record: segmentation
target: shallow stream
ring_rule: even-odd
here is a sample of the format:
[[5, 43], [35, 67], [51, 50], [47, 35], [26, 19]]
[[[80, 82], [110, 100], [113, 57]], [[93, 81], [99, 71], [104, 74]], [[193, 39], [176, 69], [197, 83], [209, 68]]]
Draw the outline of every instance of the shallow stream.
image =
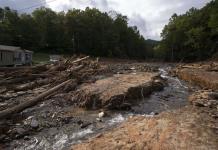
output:
[[55, 127], [43, 129], [35, 134], [26, 136], [24, 138], [12, 141], [10, 144], [10, 149], [24, 150], [40, 150], [44, 149], [51, 150], [49, 149], [56, 150], [63, 150], [68, 149], [74, 144], [79, 143], [89, 138], [111, 129], [123, 122], [130, 116], [137, 115], [142, 115], [146, 117], [151, 117], [158, 114], [163, 111], [170, 111], [174, 109], [178, 109], [185, 106], [187, 103], [187, 97], [189, 94], [189, 90], [187, 84], [175, 77], [168, 75], [170, 68], [166, 67], [159, 69], [161, 74], [162, 78], [166, 79], [168, 84], [163, 91], [153, 93], [150, 97], [146, 98], [132, 108], [132, 111], [124, 111], [110, 112], [109, 116], [105, 117], [100, 120], [96, 120], [98, 117], [99, 111], [89, 111], [83, 112], [77, 116], [83, 118], [87, 121], [87, 126], [83, 124], [84, 127], [79, 126], [75, 126], [75, 118], [70, 120], [68, 123]]

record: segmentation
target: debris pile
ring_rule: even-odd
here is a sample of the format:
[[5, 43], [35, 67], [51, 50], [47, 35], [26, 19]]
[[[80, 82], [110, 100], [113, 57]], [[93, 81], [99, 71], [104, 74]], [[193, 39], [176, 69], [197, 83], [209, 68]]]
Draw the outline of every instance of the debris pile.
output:
[[[103, 70], [98, 64], [98, 63], [94, 61], [88, 60], [87, 61], [88, 57], [78, 59], [74, 60], [70, 59], [55, 64], [39, 66], [13, 71], [12, 69], [7, 70], [1, 74], [1, 84], [0, 101], [2, 102], [7, 101], [6, 105], [2, 104], [0, 108], [1, 110], [5, 110], [0, 112], [0, 117], [3, 118], [14, 113], [20, 112], [26, 108], [33, 105], [37, 104], [41, 100], [49, 96], [53, 93], [58, 90], [61, 92], [68, 92], [75, 89], [75, 87], [83, 82], [90, 82], [90, 77], [96, 75]], [[10, 111], [6, 112], [5, 108], [10, 108]], [[12, 107], [17, 110], [12, 110], [11, 106]], [[9, 100], [12, 103], [8, 103]]]
[[[153, 91], [162, 89], [164, 85], [164, 81], [160, 77], [155, 67], [143, 64], [133, 64], [119, 65], [103, 64], [95, 58], [83, 57], [81, 58], [74, 57], [62, 60], [54, 63], [30, 67], [4, 68], [0, 68], [0, 140], [3, 142], [9, 143], [15, 139], [27, 140], [31, 135], [40, 134], [44, 134], [51, 131], [67, 127], [71, 132], [76, 131], [81, 128], [86, 128], [92, 124], [96, 124], [96, 119], [98, 116], [101, 121], [101, 116], [105, 116], [107, 109], [131, 109], [131, 106], [137, 102], [137, 100], [147, 96]], [[86, 111], [84, 108], [101, 110], [104, 114], [98, 112], [96, 113], [92, 110], [95, 115], [87, 115], [92, 111]], [[81, 114], [77, 112], [79, 108], [82, 109]]]
[[77, 86], [84, 83], [93, 82], [97, 79], [93, 78], [93, 77], [108, 71], [105, 67], [99, 65], [97, 61], [88, 57], [81, 58], [72, 58], [53, 64], [49, 64], [37, 66], [29, 67], [7, 68], [0, 68], [1, 71], [0, 76], [0, 119], [1, 117], [0, 126], [0, 140], [5, 142], [10, 141], [15, 138], [20, 138], [40, 131], [44, 128], [49, 128], [59, 126], [67, 123], [71, 120], [77, 122], [75, 118], [62, 117], [66, 111], [67, 108], [74, 104], [70, 101], [71, 97], [71, 91], [75, 90]]
[[159, 68], [160, 67], [156, 64], [155, 66], [155, 64], [151, 65], [153, 64], [137, 63], [128, 64], [124, 63], [126, 64], [120, 63], [122, 64], [111, 64], [108, 66], [109, 70], [115, 74], [123, 74], [127, 73], [140, 72], [157, 72]]

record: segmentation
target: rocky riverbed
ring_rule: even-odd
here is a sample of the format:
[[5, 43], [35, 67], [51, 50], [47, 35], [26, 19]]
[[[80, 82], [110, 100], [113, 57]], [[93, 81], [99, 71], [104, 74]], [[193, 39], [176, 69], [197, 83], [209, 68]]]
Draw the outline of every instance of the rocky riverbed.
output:
[[[180, 90], [183, 96], [187, 94], [189, 97], [182, 97], [183, 100], [188, 101], [191, 103], [173, 110], [169, 109], [170, 107], [165, 111], [159, 115], [153, 116], [146, 115], [142, 116], [130, 116], [124, 123], [110, 131], [100, 134], [93, 138], [83, 143], [72, 146], [72, 149], [77, 149], [81, 150], [90, 149], [104, 149], [108, 150], [117, 149], [185, 149], [193, 149], [197, 150], [202, 149], [210, 149], [216, 150], [218, 147], [218, 124], [217, 117], [218, 107], [217, 103], [218, 99], [217, 94], [216, 81], [218, 78], [218, 74], [214, 66], [208, 70], [203, 69], [202, 65], [194, 64], [191, 66], [199, 66], [193, 68], [189, 66], [187, 72], [187, 65], [185, 68], [180, 66], [175, 69], [177, 73], [173, 76], [177, 75], [183, 79], [200, 86], [194, 88], [187, 84], [185, 85], [176, 78], [168, 76], [168, 79], [177, 80], [177, 85], [182, 86], [185, 91]], [[171, 84], [170, 86], [174, 88], [174, 90], [170, 89], [171, 93], [174, 93], [175, 87]], [[166, 101], [170, 101], [170, 97], [166, 97]], [[177, 99], [175, 103], [179, 104], [179, 99]], [[203, 87], [208, 90], [199, 90]], [[163, 74], [164, 70], [162, 70], [162, 76], [167, 77]], [[206, 74], [210, 76], [205, 76]]]
[[[216, 90], [207, 90], [201, 91], [200, 87], [194, 86], [179, 79], [176, 73], [179, 67], [174, 64], [144, 63], [131, 62], [99, 62], [101, 70], [98, 74], [93, 74], [83, 83], [79, 85], [74, 89], [63, 92], [58, 92], [45, 101], [18, 114], [15, 114], [16, 118], [1, 120], [1, 148], [6, 149], [80, 149], [178, 149], [217, 149], [217, 113]], [[9, 98], [8, 102], [12, 101]], [[7, 104], [7, 101], [2, 102]]]
[[[1, 113], [8, 109], [14, 108], [18, 105], [22, 104], [33, 99], [44, 93], [51, 88], [62, 81], [65, 78], [73, 78], [77, 80], [77, 84], [73, 83], [68, 84], [65, 88], [61, 89], [47, 97], [41, 102], [18, 113], [14, 113], [0, 121], [1, 141], [1, 147], [4, 149], [67, 149], [73, 144], [109, 129], [124, 121], [128, 116], [133, 114], [133, 107], [144, 98], [147, 98], [152, 92], [161, 90], [165, 85], [165, 81], [160, 77], [157, 65], [152, 65], [144, 63], [127, 63], [106, 64], [92, 60], [87, 60], [80, 62], [77, 61], [82, 59], [76, 59], [74, 60], [67, 60], [58, 64], [21, 69], [17, 68], [17, 70], [10, 69], [1, 73], [2, 82], [0, 94], [1, 94]], [[85, 93], [84, 87], [91, 85], [88, 89], [95, 89]], [[8, 86], [11, 81], [16, 81], [16, 85]], [[111, 98], [108, 98], [107, 94], [111, 94]], [[101, 105], [99, 105], [95, 102], [99, 101]], [[74, 73], [75, 67], [78, 71]], [[22, 78], [19, 74], [23, 74]], [[50, 75], [50, 79], [46, 78]], [[82, 105], [84, 104], [91, 104], [89, 105]]]

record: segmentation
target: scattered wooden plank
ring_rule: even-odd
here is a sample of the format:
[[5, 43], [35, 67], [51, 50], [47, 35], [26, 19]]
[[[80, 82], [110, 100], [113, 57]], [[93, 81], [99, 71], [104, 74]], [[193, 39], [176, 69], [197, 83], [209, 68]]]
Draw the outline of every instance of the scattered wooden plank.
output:
[[80, 62], [89, 58], [89, 56], [87, 56], [76, 60], [70, 63], [72, 64]]

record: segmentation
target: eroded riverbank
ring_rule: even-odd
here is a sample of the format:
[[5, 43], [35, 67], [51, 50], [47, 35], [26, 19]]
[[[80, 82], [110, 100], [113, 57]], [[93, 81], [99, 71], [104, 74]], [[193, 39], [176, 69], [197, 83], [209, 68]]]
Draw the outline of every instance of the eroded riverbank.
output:
[[[8, 133], [0, 137], [4, 140], [2, 147], [6, 149], [68, 149], [71, 147], [74, 149], [114, 149], [118, 148], [125, 149], [129, 149], [134, 148], [139, 149], [144, 147], [150, 149], [159, 149], [161, 144], [167, 149], [173, 149], [177, 148], [185, 149], [189, 147], [193, 149], [201, 148], [203, 149], [208, 148], [212, 149], [216, 148], [216, 137], [214, 136], [217, 122], [204, 112], [210, 108], [197, 108], [188, 103], [188, 97], [195, 91], [199, 89], [168, 74], [174, 67], [168, 64], [164, 65], [151, 63], [123, 63], [103, 64], [104, 68], [111, 68], [105, 73], [92, 76], [90, 79], [96, 78], [94, 82], [86, 83], [76, 88], [75, 92], [80, 91], [80, 87], [83, 89], [88, 86], [89, 92], [94, 92], [93, 99], [102, 94], [103, 98], [96, 99], [91, 101], [91, 105], [88, 105], [89, 110], [79, 107], [73, 98], [72, 93], [69, 99], [69, 91], [66, 96], [64, 93], [56, 94], [46, 101], [40, 104], [26, 110], [20, 114], [21, 118], [17, 120], [7, 120], [7, 122], [1, 122], [1, 126], [5, 128], [5, 125], [9, 125]], [[133, 99], [124, 96], [126, 95], [114, 94], [118, 96], [119, 104], [116, 105], [122, 106], [111, 109], [102, 103], [102, 105], [97, 105], [96, 101], [106, 100], [104, 104], [114, 103], [115, 98], [104, 97], [109, 93], [115, 93], [110, 91], [116, 90], [116, 85], [121, 86], [120, 90], [115, 92], [126, 93], [126, 85], [139, 86], [139, 90], [133, 93], [137, 94]], [[142, 84], [150, 78], [146, 74], [158, 76], [152, 79], [164, 84], [162, 91], [152, 91], [151, 95], [144, 93], [142, 89], [146, 87], [151, 88], [152, 86]], [[133, 83], [124, 84], [132, 79]], [[112, 83], [112, 78], [116, 79], [116, 83]], [[120, 97], [124, 97], [122, 100], [120, 104]], [[135, 77], [139, 82], [134, 81]], [[190, 141], [190, 144], [183, 144]], [[107, 87], [102, 88], [99, 85]], [[191, 137], [195, 137], [193, 140]]]
[[[207, 90], [200, 90], [197, 88], [188, 87], [181, 84], [180, 80], [176, 78], [169, 77], [169, 79], [175, 80], [180, 84], [176, 84], [183, 87], [187, 90], [192, 92], [191, 96], [187, 97], [183, 97], [185, 101], [190, 101], [191, 105], [187, 105], [184, 107], [170, 111], [164, 112], [159, 115], [153, 117], [151, 116], [132, 116], [125, 122], [116, 128], [112, 130], [99, 135], [83, 143], [76, 145], [72, 146], [72, 149], [77, 149], [81, 150], [90, 149], [104, 149], [108, 150], [117, 149], [176, 149], [192, 149], [196, 150], [203, 149], [208, 150], [206, 149], [216, 150], [218, 147], [218, 124], [217, 117], [218, 107], [217, 103], [218, 97], [216, 86], [211, 86], [216, 84], [216, 82], [218, 75], [216, 71], [210, 72], [208, 73], [213, 75], [214, 80], [208, 80], [207, 76], [204, 76], [205, 73], [201, 71], [201, 67], [200, 70], [195, 70], [196, 74], [190, 74], [190, 72], [182, 72], [185, 79], [202, 87], [206, 87]], [[213, 87], [213, 89], [208, 90], [209, 87]], [[197, 78], [199, 80], [191, 80]], [[179, 102], [179, 98], [175, 101]], [[176, 91], [171, 90], [172, 93]], [[181, 70], [177, 71], [180, 72]]]
[[[74, 88], [70, 84], [65, 88], [58, 91], [57, 93], [53, 94], [44, 101], [19, 113], [12, 115], [7, 119], [1, 120], [1, 146], [5, 149], [67, 149], [73, 144], [77, 143], [92, 136], [110, 129], [122, 122], [129, 116], [135, 114], [137, 109], [133, 109], [131, 104], [135, 105], [143, 99], [148, 97], [153, 92], [162, 88], [165, 81], [162, 81], [158, 74], [158, 65], [154, 65], [143, 63], [126, 63], [106, 65], [102, 64], [98, 65], [95, 61], [86, 61], [75, 65], [68, 61], [66, 67], [61, 64], [49, 66], [43, 66], [40, 76], [37, 74], [33, 76], [32, 72], [36, 72], [41, 67], [34, 68], [31, 70], [19, 70], [16, 72], [20, 72], [32, 80], [30, 85], [28, 81], [23, 80], [12, 87], [7, 84], [13, 80], [17, 80], [17, 77], [14, 71], [0, 75], [3, 77], [12, 74], [12, 77], [2, 80], [3, 86], [1, 86], [1, 110], [13, 107], [39, 95], [44, 92], [57, 82], [60, 82], [61, 77], [68, 78], [75, 74], [76, 79], [80, 79], [79, 85], [75, 88], [75, 84], [73, 84]], [[98, 99], [106, 104], [112, 106], [116, 106], [116, 97], [119, 97], [119, 105], [123, 107], [106, 107], [103, 105], [96, 109], [94, 101], [90, 110], [86, 110], [83, 106], [79, 105], [79, 101], [75, 101], [75, 92], [78, 91], [83, 84], [90, 85], [98, 82], [103, 83], [105, 90], [102, 90], [102, 95], [110, 93], [112, 98], [106, 99]], [[116, 95], [116, 86], [120, 86], [120, 91]], [[114, 92], [107, 89], [108, 85], [115, 90]], [[110, 80], [113, 81], [113, 79], [117, 79], [115, 84], [111, 84]], [[49, 81], [44, 77], [50, 76], [52, 77]], [[86, 74], [88, 68], [92, 74]], [[83, 76], [82, 80], [79, 78], [78, 73]], [[76, 74], [74, 67], [75, 68], [80, 69]], [[107, 114], [102, 116], [98, 115], [102, 113]], [[58, 71], [57, 76], [53, 73]], [[132, 80], [131, 85], [127, 82]], [[51, 84], [46, 85], [44, 81]], [[21, 77], [19, 75], [18, 82], [19, 82]], [[97, 87], [101, 90], [103, 87]], [[26, 88], [30, 88], [27, 92]], [[85, 101], [88, 99], [83, 99], [81, 100]], [[41, 80], [44, 84], [41, 85]]]
[[[157, 70], [161, 66], [157, 64], [137, 63], [119, 63], [107, 65], [102, 64], [104, 68], [109, 68], [110, 71], [107, 69], [107, 73], [91, 76], [92, 79], [102, 80], [103, 81], [115, 74], [117, 81], [122, 82], [123, 86], [127, 85], [139, 84], [138, 92], [134, 90], [136, 95], [127, 99], [128, 101], [120, 103], [124, 109], [120, 110], [99, 109], [95, 110], [86, 110], [82, 108], [78, 108], [72, 100], [68, 98], [66, 94], [64, 93], [57, 94], [44, 102], [31, 108], [29, 108], [18, 115], [16, 120], [10, 120], [3, 121], [1, 125], [3, 130], [4, 130], [1, 138], [4, 143], [3, 148], [10, 149], [67, 149], [72, 145], [84, 140], [115, 127], [125, 120], [130, 116], [133, 116], [138, 114], [152, 116], [164, 111], [182, 107], [186, 104], [187, 90], [178, 79], [174, 78], [170, 79], [165, 70]], [[142, 85], [147, 82], [135, 82], [134, 79], [139, 74], [141, 79], [144, 78], [149, 82], [153, 80], [158, 83], [158, 72], [163, 76], [161, 80], [164, 80], [165, 87], [163, 91], [159, 92], [155, 92], [149, 97], [146, 94], [153, 92], [151, 89], [147, 92], [141, 93], [142, 87], [146, 91], [145, 87], [150, 88], [154, 85], [149, 83], [150, 84]], [[99, 118], [99, 113], [103, 111], [106, 115], [103, 118]], [[154, 77], [151, 78], [146, 77], [146, 72]], [[133, 100], [134, 105], [130, 104], [128, 99]], [[124, 75], [124, 80], [118, 79]], [[133, 83], [127, 81], [132, 78]], [[116, 85], [111, 86], [116, 90]], [[12, 101], [9, 98], [9, 101], [4, 101], [4, 103]], [[145, 72], [144, 77], [140, 75]], [[176, 92], [171, 92], [172, 88]], [[175, 104], [176, 99], [180, 99]], [[119, 86], [121, 83], [117, 83]], [[109, 92], [113, 94], [115, 92]], [[139, 101], [136, 99], [142, 99]], [[128, 76], [131, 74], [132, 77]], [[124, 83], [128, 82], [128, 84]]]
[[202, 109], [189, 107], [186, 107], [175, 111], [166, 112], [154, 117], [138, 116], [130, 117], [127, 121], [123, 123], [118, 127], [109, 131], [99, 135], [85, 142], [78, 145], [72, 146], [72, 150], [84, 150], [88, 149], [92, 150], [101, 149], [105, 150], [122, 149], [138, 149], [136, 150], [152, 149], [156, 150], [157, 149], [185, 149], [183, 150], [192, 149], [197, 150], [202, 149], [206, 150], [208, 149], [213, 150], [217, 150], [217, 135], [216, 128], [214, 128], [214, 120], [210, 119], [207, 114], [202, 112]]

